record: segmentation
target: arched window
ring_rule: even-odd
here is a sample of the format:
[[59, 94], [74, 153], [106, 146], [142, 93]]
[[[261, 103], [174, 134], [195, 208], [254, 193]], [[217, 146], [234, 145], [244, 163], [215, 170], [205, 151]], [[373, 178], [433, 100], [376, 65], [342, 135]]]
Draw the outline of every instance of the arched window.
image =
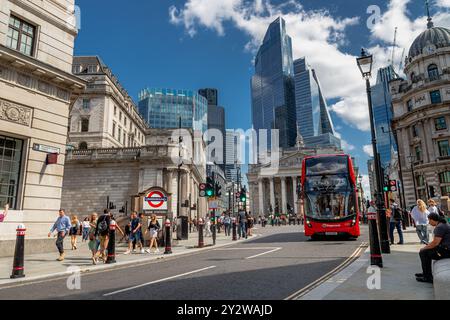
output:
[[86, 142], [81, 142], [79, 145], [79, 149], [82, 150], [87, 150], [88, 148], [88, 146]]
[[438, 79], [439, 75], [439, 73], [438, 68], [436, 64], [432, 64], [428, 66], [428, 76], [430, 80], [434, 80]]

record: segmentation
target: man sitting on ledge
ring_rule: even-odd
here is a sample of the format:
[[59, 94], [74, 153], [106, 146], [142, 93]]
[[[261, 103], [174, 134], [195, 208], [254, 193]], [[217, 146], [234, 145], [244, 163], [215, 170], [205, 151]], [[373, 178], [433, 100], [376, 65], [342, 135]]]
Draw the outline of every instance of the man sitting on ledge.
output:
[[446, 219], [442, 217], [435, 213], [431, 213], [428, 217], [430, 226], [435, 227], [434, 232], [434, 240], [420, 250], [420, 258], [421, 260], [423, 273], [416, 274], [416, 281], [422, 282], [433, 283], [432, 266], [432, 260], [439, 260], [447, 258], [450, 258], [450, 227], [447, 223]]

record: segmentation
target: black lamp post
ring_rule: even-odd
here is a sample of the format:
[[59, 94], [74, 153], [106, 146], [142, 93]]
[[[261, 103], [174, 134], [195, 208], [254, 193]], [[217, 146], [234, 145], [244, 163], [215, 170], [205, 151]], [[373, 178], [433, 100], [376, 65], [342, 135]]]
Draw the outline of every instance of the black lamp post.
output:
[[[390, 253], [390, 246], [388, 236], [386, 212], [383, 196], [383, 176], [379, 173], [381, 173], [380, 159], [377, 150], [377, 144], [374, 121], [372, 101], [370, 80], [373, 62], [373, 55], [367, 55], [364, 49], [362, 48], [361, 57], [357, 58], [357, 63], [363, 77], [366, 81], [366, 87], [370, 120], [372, 143], [376, 180], [376, 195], [378, 216], [380, 231], [380, 235], [381, 249], [382, 253]], [[376, 232], [376, 230], [372, 230], [372, 232]]]

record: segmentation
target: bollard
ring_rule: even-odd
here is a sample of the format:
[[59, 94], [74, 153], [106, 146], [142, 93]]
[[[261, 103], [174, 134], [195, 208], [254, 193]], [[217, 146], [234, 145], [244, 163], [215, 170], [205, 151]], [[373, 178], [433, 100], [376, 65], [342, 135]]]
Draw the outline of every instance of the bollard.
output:
[[232, 239], [233, 241], [237, 241], [237, 231], [236, 218], [233, 218], [232, 221]]
[[216, 245], [216, 238], [217, 226], [216, 222], [217, 218], [213, 218], [212, 225], [211, 224], [212, 230], [212, 235], [213, 245]]
[[109, 240], [107, 250], [108, 254], [107, 255], [107, 259], [105, 263], [107, 264], [111, 264], [116, 263], [115, 256], [115, 245], [116, 223], [113, 219], [110, 223], [109, 232]]
[[199, 219], [198, 226], [199, 237], [198, 238], [198, 248], [203, 248], [204, 246], [204, 242], [203, 231], [204, 223], [202, 219]]
[[171, 223], [169, 219], [167, 219], [165, 223], [165, 250], [164, 254], [172, 254], [171, 245]]
[[25, 225], [21, 224], [16, 228], [17, 233], [15, 251], [13, 266], [12, 275], [9, 277], [12, 279], [21, 278], [25, 277], [24, 270], [24, 252], [25, 232], [26, 230]]

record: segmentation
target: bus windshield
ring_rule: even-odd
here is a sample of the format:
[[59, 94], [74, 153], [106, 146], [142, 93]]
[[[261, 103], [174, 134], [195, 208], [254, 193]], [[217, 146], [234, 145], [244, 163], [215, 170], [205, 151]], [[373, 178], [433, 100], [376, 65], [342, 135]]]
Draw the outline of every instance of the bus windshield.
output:
[[306, 215], [314, 219], [335, 220], [344, 218], [355, 214], [356, 212], [354, 191], [346, 174], [339, 174], [327, 176], [326, 175], [318, 176], [312, 176], [305, 179], [305, 184], [304, 188], [305, 192], [305, 207]]
[[306, 176], [321, 175], [344, 174], [348, 174], [348, 159], [343, 156], [332, 156], [328, 157], [323, 157], [311, 158], [306, 160]]

